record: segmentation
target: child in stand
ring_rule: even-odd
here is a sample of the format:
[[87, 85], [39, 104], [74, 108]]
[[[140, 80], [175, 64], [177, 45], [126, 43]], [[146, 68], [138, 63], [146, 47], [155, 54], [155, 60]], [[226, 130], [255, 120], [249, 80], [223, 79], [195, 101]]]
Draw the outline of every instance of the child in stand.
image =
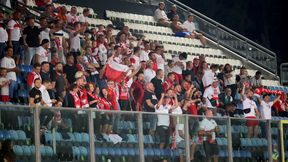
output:
[[9, 96], [9, 87], [10, 81], [7, 77], [7, 70], [2, 68], [1, 70], [0, 68], [0, 83], [1, 93], [1, 97], [0, 101], [4, 102], [8, 102], [10, 101]]

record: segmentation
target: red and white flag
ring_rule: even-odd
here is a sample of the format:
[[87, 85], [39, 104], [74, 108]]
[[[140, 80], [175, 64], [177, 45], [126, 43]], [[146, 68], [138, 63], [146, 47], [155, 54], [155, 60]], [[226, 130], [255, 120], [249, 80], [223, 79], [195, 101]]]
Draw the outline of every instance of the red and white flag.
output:
[[119, 82], [125, 77], [126, 73], [129, 69], [129, 67], [125, 65], [120, 64], [114, 61], [110, 61], [112, 62], [108, 62], [107, 67], [106, 65], [105, 75], [107, 79], [107, 80], [111, 80], [115, 82]]

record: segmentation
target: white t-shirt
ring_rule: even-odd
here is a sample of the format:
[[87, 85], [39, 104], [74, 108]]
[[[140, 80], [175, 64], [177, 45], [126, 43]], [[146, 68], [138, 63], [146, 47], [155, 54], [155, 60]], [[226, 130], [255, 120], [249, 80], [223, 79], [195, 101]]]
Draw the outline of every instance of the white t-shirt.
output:
[[180, 60], [179, 57], [173, 57], [173, 61], [174, 63], [179, 62], [181, 62], [184, 66], [184, 68], [183, 69], [181, 68], [182, 67], [178, 65], [174, 65], [172, 69], [171, 68], [172, 72], [174, 72], [178, 74], [182, 74], [182, 71], [184, 69], [185, 69], [185, 62], [184, 60]]
[[236, 76], [235, 71], [233, 71], [229, 74], [232, 74], [232, 77], [228, 78], [224, 77], [224, 84], [225, 86], [230, 85], [232, 85], [236, 83]]
[[177, 124], [176, 127], [176, 131], [175, 135], [176, 143], [180, 143], [179, 142], [184, 140], [181, 136], [180, 138], [179, 131], [183, 131], [184, 134], [184, 124]]
[[156, 72], [152, 69], [146, 69], [144, 72], [144, 77], [145, 83], [149, 83], [156, 75]]
[[196, 28], [194, 22], [189, 22], [187, 19], [183, 24], [182, 26], [188, 30], [188, 31], [192, 33], [195, 29], [196, 31]]
[[255, 110], [257, 109], [257, 105], [256, 105], [255, 101], [252, 100], [246, 97], [244, 101], [243, 102], [243, 110], [250, 108], [250, 112], [248, 113], [244, 113], [244, 117], [256, 117], [256, 112]]
[[159, 54], [155, 54], [157, 66], [158, 66], [158, 69], [162, 69], [164, 73], [165, 67], [164, 69], [165, 65], [165, 61], [164, 58], [160, 55]]
[[211, 69], [207, 69], [209, 70], [204, 70], [204, 74], [202, 78], [202, 80], [204, 87], [206, 87], [210, 85], [211, 83], [212, 85], [213, 80], [215, 75]]
[[78, 18], [79, 22], [84, 23], [88, 22], [89, 17], [85, 17], [82, 13]]
[[21, 36], [21, 27], [20, 23], [16, 22], [15, 20], [11, 19], [8, 23], [8, 29], [12, 30], [11, 31], [11, 40], [14, 41], [19, 41], [19, 40]]
[[70, 51], [74, 51], [75, 52], [80, 51], [81, 46], [80, 41], [80, 36], [79, 32], [75, 37], [74, 35], [75, 31], [72, 31], [70, 34]]
[[157, 122], [157, 126], [166, 126], [168, 127], [170, 123], [169, 110], [171, 109], [171, 105], [168, 104], [164, 106], [163, 105], [159, 105], [161, 106], [157, 109], [155, 109], [155, 112], [157, 113], [168, 114], [166, 115], [157, 115], [158, 120]]
[[219, 87], [215, 88], [214, 89], [211, 85], [210, 87], [206, 88], [204, 92], [203, 97], [206, 98], [206, 106], [211, 108], [212, 107], [213, 107], [209, 99], [216, 98], [218, 98], [219, 93], [220, 95], [220, 91]]
[[[1, 87], [1, 95], [4, 96], [9, 96], [9, 84], [5, 84], [7, 85]], [[4, 85], [5, 83], [9, 82], [9, 79], [8, 78], [0, 77], [0, 85]]]
[[[200, 130], [209, 131], [215, 129], [217, 126], [217, 122], [216, 124], [215, 120], [211, 119], [209, 120], [206, 118], [205, 118], [200, 122], [199, 127]], [[216, 135], [214, 131], [212, 134], [212, 140], [215, 140], [216, 139]], [[207, 139], [207, 138], [205, 135], [203, 139], [205, 142]]]
[[48, 60], [48, 55], [49, 57], [48, 51], [41, 46], [39, 46], [36, 50], [36, 55], [40, 55], [39, 56], [40, 63], [39, 61], [40, 64], [45, 61], [47, 62]]
[[150, 51], [149, 49], [147, 52], [145, 50], [141, 50], [140, 53], [140, 61], [148, 61], [149, 60], [149, 56], [147, 55], [151, 52]]
[[71, 13], [70, 13], [66, 14], [66, 15], [68, 23], [70, 23], [74, 24], [74, 23], [79, 21], [78, 16], [76, 15], [71, 15]]
[[154, 13], [154, 17], [155, 21], [159, 21], [159, 19], [169, 20], [168, 19], [168, 18], [164, 10], [159, 10], [161, 9], [157, 8]]
[[43, 39], [48, 39], [50, 43], [50, 37], [49, 32], [50, 34], [50, 28], [46, 28], [46, 29], [41, 31], [39, 35], [40, 40], [40, 44], [41, 43]]
[[261, 103], [261, 108], [260, 110], [262, 119], [272, 119], [271, 114], [271, 107], [273, 106], [273, 102], [272, 101], [268, 103], [266, 103], [266, 102], [262, 100]]
[[6, 30], [2, 27], [0, 27], [0, 43], [4, 43], [8, 41], [8, 34]]
[[43, 101], [50, 107], [52, 107], [52, 101], [48, 92], [46, 89], [46, 88], [43, 84], [39, 89], [41, 92]]
[[[3, 57], [5, 58], [2, 58], [1, 62], [1, 66], [2, 68], [11, 69], [16, 67], [16, 66], [15, 62], [13, 58]], [[13, 80], [15, 81], [17, 80], [16, 75], [16, 73], [12, 71], [11, 71], [7, 73], [7, 77], [9, 80]]]

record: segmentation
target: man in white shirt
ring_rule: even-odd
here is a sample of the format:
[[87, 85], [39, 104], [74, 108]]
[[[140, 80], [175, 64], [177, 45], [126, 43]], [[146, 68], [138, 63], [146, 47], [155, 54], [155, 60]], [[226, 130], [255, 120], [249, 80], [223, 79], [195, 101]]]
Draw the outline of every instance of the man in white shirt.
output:
[[178, 56], [173, 57], [173, 63], [174, 65], [172, 69], [171, 69], [175, 76], [175, 80], [177, 83], [181, 83], [181, 82], [183, 79], [182, 75], [182, 71], [185, 70], [185, 65], [186, 65], [185, 61], [187, 58], [187, 53], [183, 52], [185, 53], [181, 53], [178, 58]]
[[12, 47], [7, 47], [6, 55], [1, 61], [1, 67], [7, 70], [7, 77], [10, 81], [9, 90], [9, 97], [11, 102], [15, 101], [14, 95], [16, 90], [17, 90], [18, 85], [17, 82], [16, 72], [19, 72], [19, 70], [16, 66], [16, 64], [13, 58], [13, 51]]
[[263, 97], [263, 101], [259, 95], [258, 100], [258, 101], [260, 104], [260, 109], [261, 119], [266, 119], [271, 120], [272, 118], [271, 113], [271, 109], [275, 102], [279, 101], [281, 96], [280, 95], [277, 97], [272, 101], [270, 101], [270, 95], [268, 94], [264, 94]]
[[49, 52], [48, 54], [48, 49], [50, 45], [49, 41], [48, 39], [44, 39], [43, 41], [42, 39], [41, 46], [39, 46], [36, 50], [35, 59], [35, 63], [37, 63], [41, 64], [43, 62], [48, 62], [48, 58]]
[[215, 120], [213, 118], [212, 120], [213, 114], [214, 113], [210, 110], [207, 110], [206, 113], [206, 118], [205, 118], [200, 122], [199, 129], [199, 139], [202, 140], [203, 140], [203, 144], [205, 152], [207, 159], [207, 161], [211, 162], [213, 158], [213, 160], [214, 162], [218, 162], [218, 157], [219, 149], [216, 140], [216, 133], [219, 132], [219, 129]]
[[170, 103], [171, 103], [171, 98], [167, 95], [165, 96], [163, 92], [161, 95], [161, 98], [155, 108], [155, 112], [157, 113], [166, 114], [168, 115], [157, 115], [158, 120], [157, 123], [157, 131], [160, 138], [160, 149], [161, 149], [165, 148], [165, 145], [169, 143], [169, 131], [170, 119], [169, 112], [172, 110], [177, 108], [178, 106], [178, 102], [176, 94], [174, 94], [175, 102], [172, 106]]
[[259, 71], [258, 71], [254, 74], [256, 75], [252, 77], [250, 81], [250, 86], [256, 88], [258, 87], [262, 87], [262, 81], [261, 77], [262, 73]]
[[[41, 92], [42, 98], [45, 103], [45, 106], [51, 107], [58, 101], [56, 100], [51, 98], [48, 91], [52, 86], [51, 81], [47, 80], [43, 80], [42, 83], [41, 87], [39, 89]], [[47, 128], [48, 123], [51, 121], [54, 116], [54, 113], [47, 109], [43, 109], [40, 114], [40, 124], [42, 128]]]
[[90, 9], [86, 8], [82, 11], [84, 12], [78, 17], [79, 22], [84, 23], [88, 23], [88, 21], [89, 17], [88, 17], [90, 13], [89, 14], [89, 10]]
[[147, 67], [144, 72], [144, 77], [145, 83], [149, 83], [156, 75], [156, 73], [153, 69], [153, 61], [151, 60], [150, 59], [147, 63]]
[[156, 46], [155, 53], [156, 61], [158, 69], [162, 69], [165, 73], [164, 69], [165, 70], [164, 66], [165, 68], [165, 59], [161, 56], [163, 56], [163, 50], [164, 52], [163, 47], [164, 46]]
[[19, 11], [15, 11], [13, 14], [13, 19], [11, 19], [8, 23], [8, 28], [7, 26], [8, 32], [8, 45], [14, 48], [13, 49], [16, 64], [18, 64], [20, 63], [21, 51], [20, 40], [19, 42], [21, 35], [21, 27], [20, 20], [22, 15], [21, 14]]
[[206, 45], [207, 43], [207, 41], [202, 34], [196, 31], [196, 27], [194, 22], [193, 21], [194, 19], [193, 15], [189, 15], [187, 18], [187, 19], [182, 25], [184, 28], [188, 30], [188, 32], [190, 32], [192, 36], [192, 38], [195, 38], [200, 40], [203, 45]]
[[71, 6], [71, 9], [69, 13], [67, 14], [66, 15], [68, 23], [73, 24], [74, 24], [74, 23], [79, 21], [77, 14], [77, 8], [73, 6], [72, 8]]
[[81, 47], [80, 40], [80, 33], [83, 33], [86, 28], [85, 26], [81, 27], [81, 24], [77, 22], [75, 22], [74, 25], [74, 30], [71, 31], [69, 36], [70, 40], [70, 52], [80, 52]]
[[155, 10], [154, 14], [154, 18], [156, 22], [157, 20], [158, 25], [163, 26], [169, 27], [171, 23], [170, 22], [164, 10], [165, 8], [165, 4], [164, 2], [160, 2], [159, 5], [159, 7]]
[[215, 77], [212, 83], [210, 87], [209, 85], [209, 87], [205, 89], [203, 96], [203, 97], [205, 100], [205, 105], [210, 108], [214, 108], [219, 106], [219, 98], [220, 90], [218, 85], [218, 81]]
[[146, 41], [144, 43], [144, 50], [143, 48], [140, 52], [140, 61], [148, 61], [149, 60], [149, 56], [148, 55], [150, 52], [150, 42]]

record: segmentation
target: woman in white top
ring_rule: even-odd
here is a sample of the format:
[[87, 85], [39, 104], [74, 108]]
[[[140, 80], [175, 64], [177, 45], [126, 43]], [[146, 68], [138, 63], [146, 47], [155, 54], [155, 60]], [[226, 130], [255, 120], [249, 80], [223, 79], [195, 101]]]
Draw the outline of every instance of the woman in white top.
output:
[[[243, 104], [243, 108], [244, 116], [245, 118], [256, 119], [258, 115], [259, 117], [259, 112], [256, 104], [255, 101], [253, 101], [254, 92], [250, 89], [247, 90], [246, 95], [245, 92], [245, 88], [243, 88], [241, 95], [241, 99]], [[248, 120], [247, 119], [246, 124], [248, 128], [248, 138], [257, 138], [258, 133], [258, 129], [259, 121], [257, 120]]]
[[227, 87], [231, 89], [232, 91], [232, 95], [233, 99], [234, 99], [236, 92], [237, 88], [236, 81], [236, 75], [234, 70], [233, 72], [232, 66], [229, 64], [225, 64], [224, 68], [223, 72], [224, 70], [224, 84], [225, 88]]

